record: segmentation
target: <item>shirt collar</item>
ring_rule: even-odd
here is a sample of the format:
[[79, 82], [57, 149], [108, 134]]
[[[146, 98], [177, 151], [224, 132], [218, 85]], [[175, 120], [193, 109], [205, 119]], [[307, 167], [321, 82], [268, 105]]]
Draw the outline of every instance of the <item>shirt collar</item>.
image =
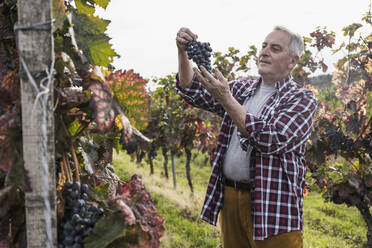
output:
[[289, 75], [281, 80], [276, 82], [275, 85], [276, 89], [280, 91], [287, 86], [288, 82], [292, 80], [292, 77], [290, 73]]
[[[258, 87], [262, 82], [262, 77], [260, 76], [254, 80], [250, 87], [247, 88], [241, 96], [243, 97], [254, 95]], [[277, 91], [281, 91], [287, 86], [288, 82], [292, 80], [292, 77], [289, 73], [289, 75], [282, 79], [283, 80], [278, 81], [275, 83], [275, 87]]]

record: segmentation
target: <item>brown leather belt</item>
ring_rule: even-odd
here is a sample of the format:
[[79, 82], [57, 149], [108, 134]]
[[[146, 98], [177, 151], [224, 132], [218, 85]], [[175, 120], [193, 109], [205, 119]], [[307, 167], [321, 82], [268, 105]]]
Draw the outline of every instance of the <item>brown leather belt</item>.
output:
[[253, 187], [252, 187], [251, 183], [248, 182], [236, 181], [225, 178], [223, 179], [225, 186], [233, 187], [234, 188], [240, 190], [250, 191]]

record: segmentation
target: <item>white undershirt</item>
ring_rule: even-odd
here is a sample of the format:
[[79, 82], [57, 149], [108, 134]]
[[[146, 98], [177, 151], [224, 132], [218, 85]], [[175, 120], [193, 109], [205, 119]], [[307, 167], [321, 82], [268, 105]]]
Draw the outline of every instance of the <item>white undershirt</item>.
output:
[[[237, 135], [237, 128], [234, 124], [234, 130], [229, 144], [228, 149], [225, 155], [223, 165], [223, 173], [225, 177], [233, 180], [240, 181], [245, 181], [249, 179], [250, 155], [253, 147], [249, 146], [247, 151], [245, 151], [241, 148], [239, 139]], [[265, 85], [261, 83], [261, 84], [253, 96], [246, 100], [246, 101], [243, 105], [247, 112], [254, 115], [258, 117], [263, 108], [264, 104], [275, 91], [275, 85]]]

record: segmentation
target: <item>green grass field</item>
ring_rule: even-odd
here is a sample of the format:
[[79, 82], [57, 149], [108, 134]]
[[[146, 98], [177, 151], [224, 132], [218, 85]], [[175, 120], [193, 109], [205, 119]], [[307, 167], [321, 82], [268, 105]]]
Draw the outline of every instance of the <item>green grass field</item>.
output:
[[[150, 192], [154, 199], [158, 212], [165, 220], [166, 231], [161, 243], [161, 247], [166, 248], [214, 248], [219, 246], [219, 229], [200, 220], [199, 217], [211, 168], [208, 163], [205, 163], [205, 156], [199, 153], [194, 153], [191, 165], [191, 171], [194, 188], [194, 194], [191, 194], [186, 178], [185, 163], [185, 157], [175, 158], [177, 182], [177, 189], [173, 189], [173, 183], [171, 171], [171, 165], [169, 161], [168, 167], [170, 179], [166, 180], [163, 171], [163, 157], [160, 155], [154, 160], [155, 174], [150, 177], [150, 166], [144, 161], [139, 165], [132, 161], [130, 157], [124, 152], [114, 155], [114, 162], [115, 171], [122, 180], [127, 181], [135, 173], [141, 174], [145, 186]], [[366, 236], [367, 228], [360, 214], [356, 208], [349, 208], [345, 205], [338, 205], [331, 203], [325, 203], [320, 195], [315, 192], [311, 192], [304, 200], [304, 217], [305, 221], [304, 232], [304, 248], [347, 248], [366, 247]]]

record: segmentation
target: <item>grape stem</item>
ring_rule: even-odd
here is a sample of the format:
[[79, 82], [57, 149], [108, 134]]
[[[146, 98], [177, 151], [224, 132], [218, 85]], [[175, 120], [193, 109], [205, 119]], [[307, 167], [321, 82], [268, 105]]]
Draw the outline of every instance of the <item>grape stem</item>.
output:
[[72, 155], [74, 163], [75, 171], [76, 180], [80, 183], [80, 171], [79, 166], [80, 166], [78, 161], [77, 158], [73, 144], [73, 143], [72, 139], [70, 135], [62, 118], [61, 116], [62, 122], [61, 120], [62, 126], [66, 134], [69, 144], [70, 151]]
[[64, 164], [67, 177], [68, 181], [72, 182], [73, 181], [72, 174], [69, 164], [66, 153], [64, 151], [63, 156], [63, 164]]

